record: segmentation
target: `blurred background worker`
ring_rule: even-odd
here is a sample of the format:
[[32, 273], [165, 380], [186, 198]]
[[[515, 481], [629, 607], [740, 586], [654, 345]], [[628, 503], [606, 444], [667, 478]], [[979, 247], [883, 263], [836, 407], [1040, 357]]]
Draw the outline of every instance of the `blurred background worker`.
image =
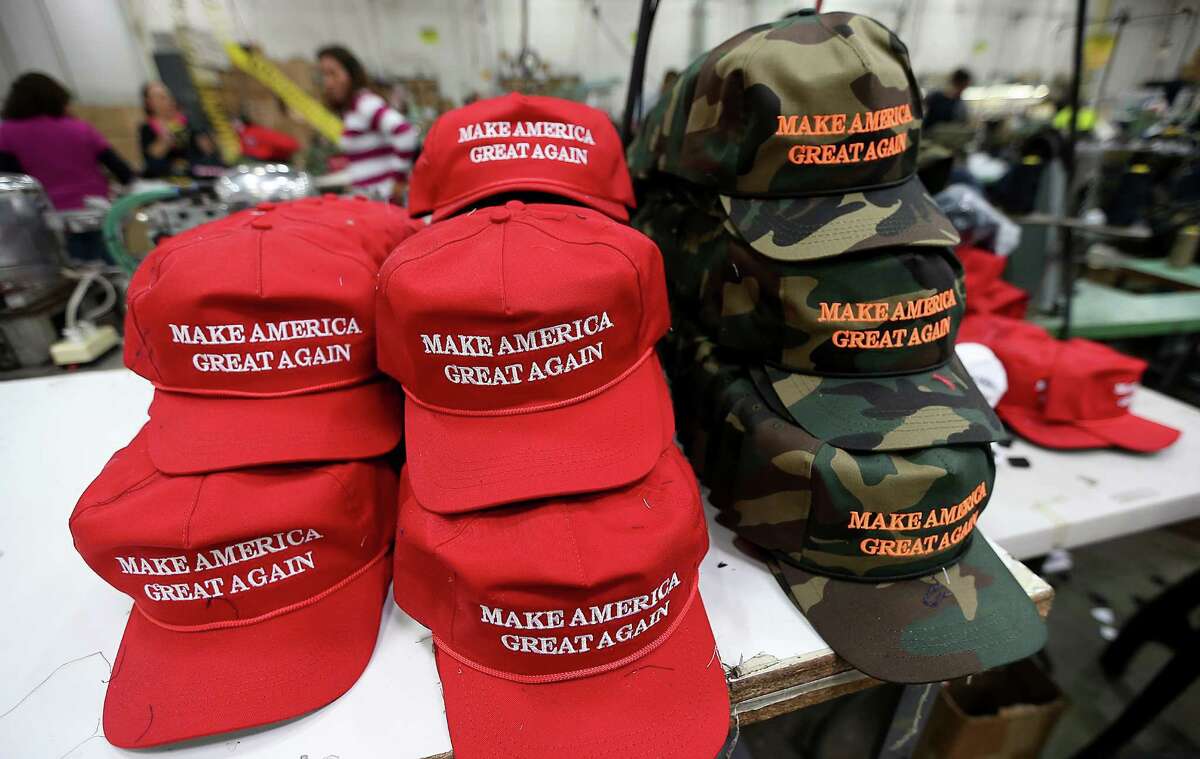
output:
[[[128, 184], [134, 177], [129, 166], [112, 148], [108, 141], [89, 123], [68, 114], [67, 109], [72, 96], [58, 81], [44, 74], [30, 71], [18, 77], [11, 86], [4, 102], [0, 127], [0, 172], [25, 173], [37, 179], [42, 185], [55, 209], [61, 212], [85, 208], [85, 197], [109, 197], [109, 180], [102, 168], [107, 168], [120, 184]], [[93, 231], [67, 233], [68, 254], [79, 260], [104, 260], [104, 250], [100, 233]]]
[[222, 164], [214, 141], [208, 133], [192, 128], [186, 115], [179, 109], [176, 99], [162, 82], [154, 81], [143, 85], [141, 96], [146, 119], [139, 129], [139, 138], [144, 164], [144, 176], [148, 178], [183, 177], [195, 176], [197, 167], [218, 167]]
[[339, 146], [348, 160], [349, 181], [356, 191], [380, 199], [391, 199], [402, 205], [409, 173], [416, 154], [418, 135], [412, 124], [380, 96], [369, 89], [366, 72], [360, 61], [343, 46], [328, 46], [317, 52], [324, 94], [327, 104], [342, 116], [344, 127]]
[[973, 77], [966, 68], [958, 68], [952, 73], [947, 86], [941, 90], [930, 93], [926, 98], [923, 128], [929, 130], [939, 123], [964, 123], [968, 120], [966, 108], [962, 100], [963, 93], [971, 83]]

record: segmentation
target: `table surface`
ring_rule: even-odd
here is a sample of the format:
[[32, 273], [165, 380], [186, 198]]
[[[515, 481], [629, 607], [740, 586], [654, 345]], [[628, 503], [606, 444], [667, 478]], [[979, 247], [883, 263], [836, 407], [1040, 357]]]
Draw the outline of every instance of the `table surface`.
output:
[[1177, 268], [1170, 265], [1165, 258], [1148, 259], [1126, 256], [1118, 263], [1117, 268], [1150, 276], [1192, 289], [1200, 289], [1200, 265], [1194, 264], [1181, 268]]
[[[1200, 291], [1151, 294], [1135, 294], [1086, 280], [1078, 280], [1072, 307], [1071, 336], [1102, 340], [1200, 332]], [[1062, 319], [1056, 316], [1035, 316], [1030, 319], [1056, 334]]]
[[[126, 755], [104, 742], [98, 725], [107, 677], [132, 603], [91, 573], [74, 551], [66, 524], [75, 500], [111, 455], [130, 439], [144, 420], [151, 393], [149, 384], [124, 369], [0, 383], [0, 454], [3, 501], [0, 511], [0, 603], [12, 623], [0, 629], [0, 756], [81, 758]], [[1044, 553], [1049, 547], [1087, 543], [1196, 514], [1200, 505], [1200, 481], [1194, 463], [1200, 460], [1200, 412], [1146, 390], [1135, 396], [1134, 410], [1186, 429], [1177, 447], [1148, 458], [1108, 452], [1061, 454], [1017, 445], [1002, 451], [996, 494], [980, 521], [990, 539], [1024, 557]], [[180, 757], [376, 756], [384, 746], [395, 757], [425, 757], [448, 751], [449, 741], [428, 632], [388, 602], [374, 658], [357, 684], [333, 705], [275, 727], [190, 743], [171, 752]], [[866, 686], [873, 682], [836, 657], [783, 595], [763, 565], [738, 551], [728, 530], [712, 524], [712, 549], [702, 565], [702, 589], [731, 685], [735, 710], [744, 724]], [[1020, 564], [1008, 559], [1022, 586], [1045, 608], [1052, 590]], [[1031, 460], [1029, 469], [1015, 469], [1006, 458], [1019, 455]]]

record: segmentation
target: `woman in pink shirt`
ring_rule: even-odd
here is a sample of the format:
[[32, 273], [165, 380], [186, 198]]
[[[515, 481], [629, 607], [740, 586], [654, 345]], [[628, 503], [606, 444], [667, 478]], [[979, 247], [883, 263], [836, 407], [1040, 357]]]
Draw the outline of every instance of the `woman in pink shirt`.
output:
[[[32, 176], [42, 184], [56, 209], [62, 211], [83, 208], [86, 196], [108, 197], [109, 181], [101, 167], [107, 168], [121, 184], [132, 181], [133, 172], [98, 131], [88, 123], [67, 114], [70, 95], [62, 85], [45, 74], [30, 72], [21, 75], [11, 86], [0, 113], [0, 171], [22, 173]], [[100, 233], [96, 231], [68, 235], [68, 250], [72, 257], [90, 260], [104, 259], [104, 251]]]

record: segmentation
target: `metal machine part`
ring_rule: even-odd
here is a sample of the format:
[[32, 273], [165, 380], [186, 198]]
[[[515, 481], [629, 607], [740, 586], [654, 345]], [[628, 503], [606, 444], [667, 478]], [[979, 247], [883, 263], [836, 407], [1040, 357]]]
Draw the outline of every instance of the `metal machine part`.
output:
[[310, 175], [306, 172], [295, 170], [285, 164], [262, 164], [258, 165], [240, 165], [229, 170], [217, 180], [214, 189], [218, 199], [234, 210], [249, 207], [259, 202], [297, 199], [314, 193], [315, 189]]
[[0, 174], [0, 299], [0, 305], [14, 307], [23, 305], [37, 298], [39, 294], [52, 290], [60, 281], [60, 269], [63, 260], [60, 242], [47, 224], [45, 216], [52, 207], [40, 183], [31, 177], [19, 174]]

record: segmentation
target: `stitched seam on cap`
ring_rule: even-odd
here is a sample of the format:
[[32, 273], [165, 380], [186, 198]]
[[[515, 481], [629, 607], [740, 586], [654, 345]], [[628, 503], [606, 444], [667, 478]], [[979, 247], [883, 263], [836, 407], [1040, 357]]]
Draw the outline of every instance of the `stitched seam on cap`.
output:
[[874, 73], [870, 67], [859, 53], [856, 47], [852, 44], [843, 36], [826, 24], [827, 17], [818, 15], [818, 23], [824, 28], [831, 33], [831, 35], [842, 42], [842, 44], [849, 48], [859, 62], [866, 74], [872, 74]]
[[461, 235], [438, 242], [433, 248], [411, 257], [396, 261], [382, 278], [381, 288], [385, 293], [390, 286], [392, 278], [401, 267], [420, 260], [437, 253], [447, 246], [466, 241], [480, 234], [487, 228], [483, 224]]
[[369, 274], [373, 276], [377, 273], [377, 269], [357, 255], [339, 251], [327, 247], [305, 236], [298, 230], [292, 228], [279, 230], [286, 235], [296, 238], [328, 254], [349, 260], [363, 267]]
[[68, 521], [69, 524], [73, 523], [76, 519], [81, 517], [92, 509], [108, 505], [120, 499], [125, 496], [144, 488], [150, 485], [152, 480], [159, 476], [161, 472], [155, 471], [148, 474], [142, 479], [116, 494], [104, 499], [85, 505], [71, 516]]
[[312, 469], [317, 474], [322, 475], [331, 479], [335, 482], [348, 501], [353, 499], [353, 495], [349, 487], [338, 477], [324, 467]]
[[503, 311], [506, 315], [510, 314], [509, 304], [507, 298], [507, 284], [505, 275], [506, 261], [507, 230], [508, 224], [503, 224], [500, 231], [501, 239], [499, 249], [499, 275], [501, 302]]
[[199, 478], [199, 479], [191, 510], [183, 530], [183, 547], [190, 549], [190, 532], [191, 524], [199, 505], [201, 491], [209, 475], [205, 475]]
[[163, 377], [163, 372], [158, 366], [155, 360], [154, 353], [147, 339], [138, 319], [137, 306], [141, 299], [149, 293], [149, 289], [144, 289], [136, 295], [127, 305], [127, 313], [132, 318], [136, 330], [140, 339], [141, 345], [147, 359], [160, 379]]
[[574, 526], [567, 508], [560, 508], [563, 519], [567, 526], [567, 537], [573, 552], [581, 581], [590, 585], [589, 579], [583, 564], [581, 555], [575, 533]]
[[258, 399], [273, 399], [295, 397], [358, 387], [384, 381], [376, 370], [369, 374], [306, 387], [298, 389], [271, 393], [217, 389], [180, 388], [166, 385], [160, 382], [152, 382], [156, 390], [173, 394], [185, 395], [198, 398], [235, 399], [249, 400]]
[[261, 230], [257, 236], [257, 294], [259, 298], [263, 298], [263, 251], [265, 232]]

